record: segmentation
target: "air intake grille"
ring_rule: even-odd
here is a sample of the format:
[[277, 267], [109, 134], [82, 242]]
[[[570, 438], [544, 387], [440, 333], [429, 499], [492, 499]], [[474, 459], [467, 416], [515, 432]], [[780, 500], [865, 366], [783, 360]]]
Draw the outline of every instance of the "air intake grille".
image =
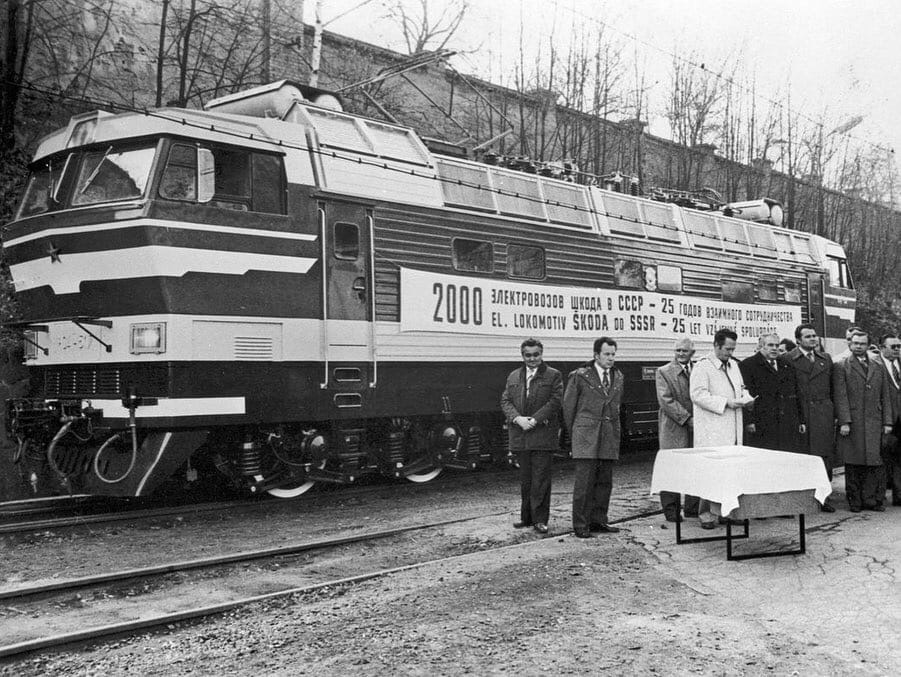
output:
[[76, 397], [121, 396], [129, 386], [135, 386], [141, 395], [154, 396], [166, 395], [168, 391], [168, 372], [166, 366], [137, 367], [130, 366], [122, 367], [69, 366], [47, 368], [44, 374], [44, 396], [49, 397]]
[[273, 339], [270, 337], [259, 337], [237, 336], [234, 338], [235, 360], [272, 360], [274, 356], [273, 347]]

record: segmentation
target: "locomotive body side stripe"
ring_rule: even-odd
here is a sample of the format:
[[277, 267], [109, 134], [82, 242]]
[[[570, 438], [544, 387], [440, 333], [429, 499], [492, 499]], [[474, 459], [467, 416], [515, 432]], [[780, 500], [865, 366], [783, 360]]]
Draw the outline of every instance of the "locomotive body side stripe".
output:
[[[242, 415], [246, 412], [245, 397], [207, 397], [185, 398], [159, 398], [157, 404], [138, 407], [135, 415], [138, 420], [142, 419], [166, 417], [189, 417], [219, 415]], [[104, 419], [129, 419], [129, 411], [119, 399], [98, 399], [94, 398], [90, 401], [94, 407], [103, 410]]]
[[124, 280], [145, 277], [180, 277], [192, 272], [243, 275], [253, 270], [300, 274], [306, 274], [317, 259], [308, 257], [265, 255], [242, 252], [159, 246], [146, 246], [110, 251], [68, 255], [63, 266], [49, 257], [10, 265], [17, 292], [48, 285], [58, 294], [75, 293], [83, 281]]
[[304, 233], [270, 230], [259, 228], [245, 228], [230, 226], [152, 219], [138, 219], [133, 221], [104, 223], [78, 226], [48, 228], [4, 241], [4, 246], [8, 248], [46, 237], [87, 233], [93, 233], [148, 226], [168, 229], [207, 232], [222, 234], [245, 235], [255, 237], [272, 238], [313, 242], [319, 239], [317, 235]]

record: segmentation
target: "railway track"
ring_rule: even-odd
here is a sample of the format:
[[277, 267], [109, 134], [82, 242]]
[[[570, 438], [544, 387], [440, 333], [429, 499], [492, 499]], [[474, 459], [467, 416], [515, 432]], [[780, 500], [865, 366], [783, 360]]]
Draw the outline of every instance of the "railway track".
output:
[[[301, 495], [295, 498], [277, 499], [261, 496], [225, 501], [208, 501], [151, 507], [144, 507], [148, 502], [122, 504], [118, 501], [98, 500], [96, 496], [82, 495], [13, 501], [0, 503], [0, 535], [32, 532], [140, 519], [150, 519], [190, 513], [195, 514], [225, 510], [280, 506], [300, 503], [311, 504], [327, 496], [331, 499], [335, 491], [339, 491], [342, 498], [355, 498], [392, 487], [394, 491], [403, 490], [414, 491], [433, 486], [439, 486], [446, 478], [441, 478], [427, 485], [415, 484], [393, 485], [389, 482], [367, 485], [342, 486], [326, 485], [321, 493]], [[472, 477], [488, 478], [513, 472], [505, 466], [496, 469], [482, 470]], [[46, 514], [50, 515], [77, 510], [76, 514], [33, 519], [37, 515]], [[460, 482], [460, 477], [456, 474], [453, 481]]]
[[[509, 510], [498, 512], [327, 539], [272, 548], [261, 549], [96, 575], [0, 592], [0, 607], [24, 613], [12, 605], [35, 600], [54, 600], [79, 590], [98, 589], [105, 585], [140, 580], [148, 581], [159, 580], [169, 574], [192, 571], [210, 571], [220, 568], [317, 552], [324, 552], [350, 545], [358, 545], [509, 514]], [[0, 659], [8, 658], [113, 637], [127, 636], [189, 620], [198, 619], [278, 598], [285, 598], [335, 586], [351, 585], [401, 572], [464, 558], [476, 552], [488, 552], [527, 547], [545, 539], [532, 539], [488, 547], [481, 547], [448, 556], [430, 557], [396, 566], [379, 568], [351, 575], [218, 602], [140, 618], [133, 618], [30, 639], [0, 647]], [[616, 524], [659, 514], [660, 509], [637, 512], [610, 522]], [[572, 533], [566, 531], [552, 534], [557, 537]]]

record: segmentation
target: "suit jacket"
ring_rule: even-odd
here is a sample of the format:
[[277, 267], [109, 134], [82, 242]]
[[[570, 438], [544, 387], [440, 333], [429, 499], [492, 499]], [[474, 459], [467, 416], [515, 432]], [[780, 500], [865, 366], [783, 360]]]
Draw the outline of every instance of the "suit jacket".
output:
[[794, 452], [801, 450], [799, 425], [803, 420], [797, 393], [796, 377], [792, 369], [780, 355], [776, 360], [777, 366], [775, 370], [759, 351], [739, 363], [741, 373], [749, 393], [757, 398], [752, 407], [744, 412], [744, 425], [754, 424], [755, 433], [745, 432], [745, 443], [752, 446], [770, 449]]
[[807, 424], [807, 433], [802, 438], [802, 452], [830, 458], [835, 454], [835, 420], [832, 396], [832, 379], [833, 361], [829, 355], [815, 350], [815, 361], [811, 363], [800, 348], [795, 348], [784, 356], [784, 362], [793, 368], [796, 380], [796, 384], [802, 419]]
[[657, 399], [659, 407], [658, 420], [659, 449], [683, 448], [692, 446], [692, 428], [686, 424], [692, 416], [693, 407], [690, 396], [689, 378], [684, 374], [683, 366], [674, 360], [657, 369], [655, 375]]
[[[561, 372], [542, 362], [538, 367], [528, 392], [526, 386], [526, 369], [524, 365], [509, 374], [500, 401], [502, 410], [508, 422], [509, 441], [511, 450], [559, 450], [559, 416], [562, 404], [563, 390], [563, 382]], [[532, 430], [524, 431], [517, 425], [512, 423], [513, 419], [520, 415], [534, 418], [538, 424]]]
[[620, 424], [620, 408], [623, 394], [624, 382], [623, 374], [616, 368], [610, 369], [611, 379], [610, 387], [605, 390], [593, 362], [570, 373], [564, 396], [563, 408], [564, 422], [571, 435], [572, 458], [615, 460], [619, 458], [621, 429]]
[[886, 370], [890, 388], [893, 417], [892, 418], [897, 431], [897, 427], [901, 426], [901, 387], [896, 387], [891, 377], [888, 373], [892, 366], [886, 362], [881, 353], [877, 356], [873, 356], [873, 360], [879, 362]]
[[893, 423], [890, 384], [889, 377], [881, 363], [871, 359], [866, 370], [856, 357], [850, 356], [835, 365], [833, 377], [836, 412], [839, 426], [850, 423], [851, 432], [847, 437], [838, 436], [838, 448], [845, 462], [856, 465], [878, 466], [884, 464], [881, 456], [882, 440], [882, 427]]
[[741, 408], [731, 409], [726, 406], [727, 400], [742, 397], [743, 382], [737, 360], [731, 358], [728, 362], [728, 372], [723, 370], [719, 359], [712, 353], [698, 361], [692, 371], [690, 381], [690, 393], [693, 404], [694, 430], [694, 447], [730, 445], [741, 445], [743, 441], [743, 414]]

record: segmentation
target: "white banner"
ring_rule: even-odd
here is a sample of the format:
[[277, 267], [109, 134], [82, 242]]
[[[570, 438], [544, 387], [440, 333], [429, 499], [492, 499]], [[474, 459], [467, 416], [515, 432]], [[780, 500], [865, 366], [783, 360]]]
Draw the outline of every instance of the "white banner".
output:
[[802, 322], [801, 307], [781, 304], [758, 305], [716, 301], [686, 296], [630, 290], [611, 290], [551, 286], [433, 273], [401, 268], [401, 332], [419, 331], [507, 336], [557, 336], [598, 338], [601, 334], [617, 338], [668, 338], [683, 335], [696, 339], [711, 340], [718, 329], [727, 327], [737, 331], [740, 343], [754, 342], [762, 334], [775, 333], [782, 337], [792, 337], [795, 327]]

